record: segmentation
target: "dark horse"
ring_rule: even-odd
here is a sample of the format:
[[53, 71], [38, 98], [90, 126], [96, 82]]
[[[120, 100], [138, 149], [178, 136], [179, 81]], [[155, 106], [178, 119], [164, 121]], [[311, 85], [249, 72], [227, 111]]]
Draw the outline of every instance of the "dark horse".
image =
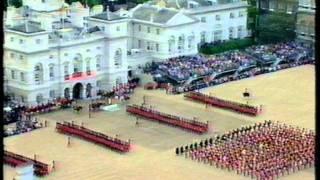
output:
[[84, 108], [81, 106], [73, 106], [73, 110], [77, 112], [78, 113]]
[[99, 109], [102, 105], [106, 105], [106, 103], [98, 102], [94, 103], [92, 103], [91, 106], [91, 110], [94, 111], [98, 111]]

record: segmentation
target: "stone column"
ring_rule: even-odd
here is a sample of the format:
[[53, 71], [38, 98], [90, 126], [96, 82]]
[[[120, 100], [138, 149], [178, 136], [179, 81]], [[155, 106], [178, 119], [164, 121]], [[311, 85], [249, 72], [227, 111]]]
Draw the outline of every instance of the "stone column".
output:
[[69, 64], [68, 62], [68, 72], [69, 78], [71, 78], [74, 70], [73, 69], [74, 65], [72, 60]]
[[87, 99], [86, 88], [84, 85], [82, 93], [82, 97], [83, 99]]
[[73, 88], [70, 88], [69, 92], [70, 90], [69, 94], [70, 92], [70, 97], [68, 98], [72, 99], [73, 97]]

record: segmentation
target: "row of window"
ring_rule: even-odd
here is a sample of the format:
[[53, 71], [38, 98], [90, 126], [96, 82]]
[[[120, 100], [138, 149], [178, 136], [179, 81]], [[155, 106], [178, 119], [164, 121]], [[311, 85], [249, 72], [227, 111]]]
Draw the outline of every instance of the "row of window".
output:
[[[64, 54], [64, 56], [68, 56], [69, 55], [66, 51]], [[99, 46], [97, 46], [96, 49], [99, 50], [102, 48]], [[86, 52], [91, 52], [91, 49], [86, 49]], [[51, 56], [53, 56], [52, 54]]]
[[[147, 30], [147, 33], [152, 33], [152, 29], [154, 29], [148, 26], [146, 26]], [[138, 30], [139, 32], [143, 31], [142, 28], [143, 26], [142, 25], [138, 25]], [[156, 28], [156, 31], [155, 31], [158, 36], [160, 33], [160, 29], [158, 28]]]
[[[185, 41], [186, 41], [184, 36], [180, 36], [179, 38], [178, 36], [177, 49], [180, 51], [185, 49]], [[192, 35], [193, 36], [188, 36], [187, 40], [188, 44], [188, 46], [187, 44], [188, 49], [194, 48], [194, 36]], [[173, 52], [175, 44], [175, 40], [174, 39], [170, 39], [169, 42], [169, 52]]]
[[[43, 95], [40, 93], [38, 95], [37, 93], [36, 100], [36, 101], [38, 104], [43, 103], [44, 99]], [[56, 91], [54, 90], [50, 90], [49, 93], [49, 97], [51, 98], [55, 98], [56, 96]]]
[[[40, 65], [36, 65], [34, 71], [34, 77], [37, 84], [41, 83], [43, 80], [43, 71], [41, 66]], [[55, 77], [54, 70], [54, 65], [49, 65], [49, 76], [50, 80], [54, 80], [54, 75]], [[14, 70], [11, 70], [11, 79], [16, 80], [17, 78], [16, 73], [18, 73]], [[25, 82], [25, 74], [24, 72], [20, 72], [20, 80], [23, 82]], [[64, 71], [65, 75], [69, 75], [69, 69], [68, 65], [65, 65], [64, 67]], [[100, 61], [97, 61], [96, 67], [97, 71], [99, 71], [101, 70]], [[80, 71], [80, 70], [79, 66], [75, 64], [74, 69], [74, 73], [76, 73]], [[90, 71], [90, 62], [87, 62], [86, 66], [86, 70], [87, 72]]]
[[[10, 58], [15, 58], [16, 56], [16, 54], [12, 52], [10, 54]], [[24, 56], [20, 54], [19, 57], [20, 60], [23, 60], [24, 58]]]
[[[243, 35], [244, 27], [242, 26], [238, 26], [237, 29], [237, 36], [235, 35], [236, 29], [237, 28], [231, 27], [229, 29], [229, 39], [237, 38], [241, 38]], [[217, 30], [213, 32], [213, 41], [217, 41], [222, 40], [222, 38], [223, 30]], [[206, 32], [202, 32], [200, 33], [200, 37], [201, 43], [207, 42], [206, 41]]]
[[[103, 26], [101, 26], [100, 29], [103, 33], [105, 31], [105, 27]], [[116, 31], [120, 31], [120, 26], [116, 26]]]
[[[229, 18], [231, 19], [236, 18], [236, 16], [234, 12], [232, 12], [229, 14]], [[215, 19], [216, 21], [220, 21], [221, 20], [221, 16], [219, 15], [215, 15]], [[201, 16], [200, 21], [204, 23], [207, 22], [206, 17], [202, 17]], [[244, 16], [244, 12], [240, 11], [238, 14], [238, 17], [243, 17]]]
[[[150, 42], [146, 42], [146, 47], [145, 45], [146, 50], [150, 50], [148, 51], [152, 50], [150, 51], [154, 50], [154, 47], [157, 52], [158, 52], [160, 48], [160, 45], [157, 43], [156, 42], [154, 46], [154, 43]], [[138, 40], [138, 48], [141, 49], [143, 48], [143, 44], [145, 44], [142, 40]]]
[[[25, 41], [23, 39], [19, 39], [19, 44], [24, 44]], [[37, 39], [35, 40], [36, 44], [40, 44], [41, 43], [41, 39]], [[14, 42], [15, 40], [15, 38], [14, 37], [10, 37], [10, 42]]]
[[[10, 58], [15, 58], [16, 56], [16, 54], [12, 52], [11, 54], [10, 52]], [[19, 59], [22, 60], [24, 59], [24, 56], [23, 55], [19, 55]], [[49, 57], [51, 60], [54, 56], [53, 55], [49, 55]], [[88, 49], [87, 48], [86, 52], [90, 52], [92, 50]], [[64, 53], [64, 56], [68, 56], [68, 53]], [[97, 47], [97, 49], [100, 49], [100, 47]]]
[[[16, 73], [18, 73], [14, 70], [11, 70], [11, 79], [16, 80], [17, 80], [17, 78]], [[23, 82], [25, 82], [25, 73], [24, 72], [20, 72], [20, 80]]]
[[[75, 63], [74, 64], [74, 73], [81, 72], [81, 62], [77, 62]], [[64, 75], [69, 75], [69, 64], [64, 64]], [[100, 71], [101, 69], [100, 63], [100, 59], [97, 59], [96, 66], [96, 71]], [[91, 71], [90, 65], [90, 61], [86, 61], [86, 69], [87, 73], [89, 71]]]

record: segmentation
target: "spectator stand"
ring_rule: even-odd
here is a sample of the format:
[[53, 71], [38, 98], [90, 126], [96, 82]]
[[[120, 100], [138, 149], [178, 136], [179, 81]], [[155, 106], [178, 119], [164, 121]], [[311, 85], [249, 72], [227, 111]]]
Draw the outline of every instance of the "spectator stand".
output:
[[257, 116], [260, 112], [262, 110], [257, 107], [251, 106], [247, 104], [237, 103], [239, 102], [234, 102], [211, 96], [206, 95], [199, 92], [193, 92], [195, 91], [191, 92], [190, 92], [184, 95], [185, 98], [195, 101], [221, 108], [230, 110], [241, 113], [253, 116]]
[[[185, 56], [168, 59], [167, 61], [163, 62], [153, 63], [152, 68], [148, 70], [154, 75], [154, 79], [161, 79], [162, 84], [165, 79], [173, 85], [175, 86], [173, 92], [180, 93], [222, 83], [234, 80], [241, 79], [264, 73], [271, 72], [282, 69], [313, 62], [309, 54], [310, 49], [308, 49], [294, 42], [253, 46], [246, 48], [244, 52], [236, 50], [221, 53], [210, 57], [198, 56]], [[202, 79], [211, 79], [211, 82], [207, 82], [207, 86], [197, 84], [198, 81], [202, 81]]]
[[43, 123], [40, 122], [36, 119], [38, 118], [27, 116], [27, 117], [23, 115], [20, 119], [13, 124], [7, 125], [4, 126], [4, 137], [6, 137], [16, 135], [23, 133], [29, 132], [34, 130], [37, 129], [44, 127]]
[[153, 120], [167, 124], [184, 129], [200, 134], [206, 133], [208, 131], [209, 127], [208, 122], [207, 123], [199, 122], [201, 121], [192, 120], [172, 115], [153, 110], [142, 106], [134, 105], [128, 105], [126, 111], [132, 114], [136, 115], [141, 116], [148, 119]]
[[34, 169], [34, 174], [41, 177], [44, 176], [48, 175], [50, 173], [49, 166], [48, 164], [41, 162], [37, 160], [33, 159], [11, 152], [5, 150], [4, 153], [4, 163], [14, 167], [20, 166], [24, 166], [24, 165], [29, 163], [33, 163]]
[[66, 122], [61, 123], [57, 122], [56, 125], [56, 130], [60, 133], [66, 134], [73, 135], [86, 140], [109, 148], [118, 152], [120, 152], [124, 153], [129, 152], [130, 148], [130, 140], [128, 141], [124, 141], [117, 138], [113, 138], [102, 133], [91, 130], [82, 126], [76, 125], [72, 123]]

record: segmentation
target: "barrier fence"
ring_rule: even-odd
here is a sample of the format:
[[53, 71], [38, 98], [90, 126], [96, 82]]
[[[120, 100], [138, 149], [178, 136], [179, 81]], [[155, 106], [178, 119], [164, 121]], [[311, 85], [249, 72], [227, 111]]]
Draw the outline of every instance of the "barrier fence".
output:
[[66, 122], [62, 123], [56, 122], [56, 127], [57, 131], [61, 133], [74, 135], [84, 139], [104, 146], [120, 152], [129, 152], [130, 148], [130, 142], [124, 141], [117, 138], [113, 138], [106, 135], [102, 133], [91, 130], [81, 126]]
[[33, 162], [34, 171], [35, 175], [40, 176], [44, 176], [49, 174], [50, 173], [49, 169], [49, 165], [39, 161], [17, 154], [8, 151], [4, 151], [4, 163], [14, 167], [21, 166], [22, 166], [31, 162], [32, 164]]
[[258, 115], [260, 111], [258, 107], [251, 106], [249, 105], [236, 102], [234, 102], [226, 100], [211, 96], [206, 95], [199, 92], [190, 92], [186, 94], [185, 93], [184, 97], [191, 99], [195, 101], [207, 104], [225, 109], [226, 109], [242, 113], [254, 116], [256, 116]]
[[178, 127], [192, 131], [200, 134], [204, 133], [208, 131], [208, 123], [198, 122], [200, 121], [186, 119], [181, 117], [175, 116], [157, 111], [151, 109], [136, 105], [128, 105], [127, 108], [127, 112], [144, 117], [149, 119], [154, 120], [161, 122]]

